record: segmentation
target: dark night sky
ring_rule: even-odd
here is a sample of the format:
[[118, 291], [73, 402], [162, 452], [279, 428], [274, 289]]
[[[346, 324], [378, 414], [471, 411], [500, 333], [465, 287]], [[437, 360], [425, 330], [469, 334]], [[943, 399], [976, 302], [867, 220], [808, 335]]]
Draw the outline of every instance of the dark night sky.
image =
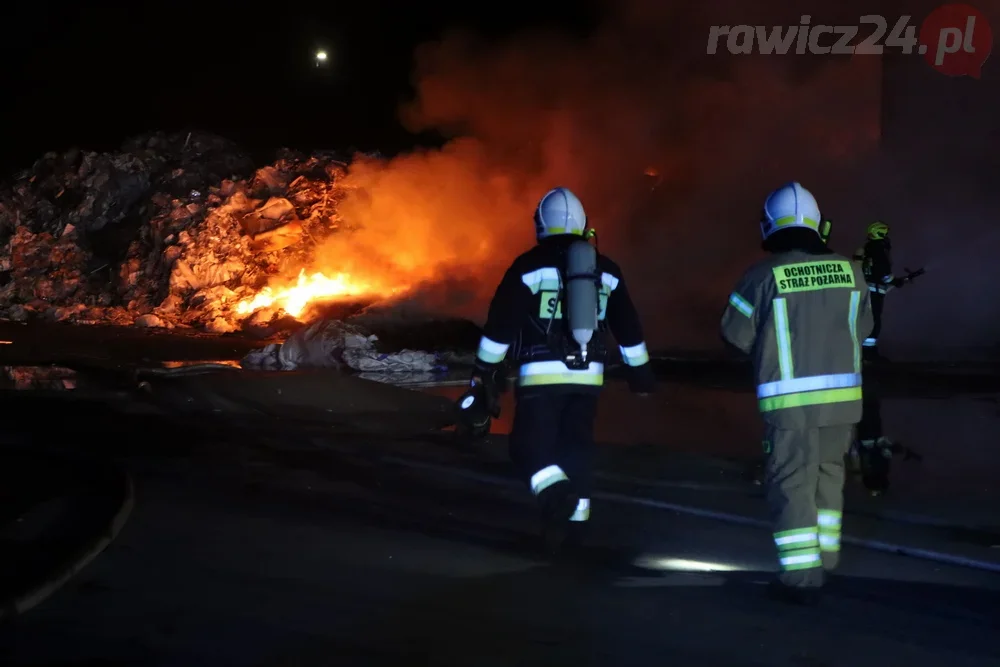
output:
[[[19, 27], [5, 35], [3, 85], [13, 95], [2, 111], [6, 138], [2, 163], [4, 171], [25, 166], [46, 150], [60, 150], [73, 144], [99, 149], [115, 147], [126, 136], [152, 129], [206, 128], [232, 138], [265, 158], [279, 145], [396, 150], [414, 140], [396, 121], [397, 103], [408, 95], [414, 47], [457, 25], [497, 36], [532, 25], [578, 30], [594, 21], [587, 3], [504, 4], [495, 10], [476, 9], [475, 3], [415, 3], [357, 0], [350, 2], [294, 2], [283, 12], [281, 3], [199, 3], [189, 2], [113, 4], [85, 7], [42, 1], [24, 4], [7, 22]], [[331, 53], [330, 67], [315, 68], [313, 56], [318, 46]]]

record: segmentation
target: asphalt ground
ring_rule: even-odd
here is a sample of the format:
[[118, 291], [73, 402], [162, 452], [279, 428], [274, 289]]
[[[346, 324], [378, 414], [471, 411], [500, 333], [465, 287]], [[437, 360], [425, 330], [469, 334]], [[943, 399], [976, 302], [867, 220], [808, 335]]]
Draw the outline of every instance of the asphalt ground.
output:
[[[187, 440], [154, 421], [148, 433], [84, 444], [31, 442], [34, 454], [80, 445], [91, 468], [105, 462], [130, 473], [135, 485], [135, 507], [125, 528], [102, 554], [43, 603], [0, 626], [0, 665], [365, 665], [403, 658], [441, 665], [621, 664], [778, 665], [996, 665], [1000, 657], [997, 641], [1000, 575], [848, 546], [841, 571], [819, 608], [793, 608], [767, 599], [762, 591], [775, 566], [767, 530], [646, 506], [607, 500], [596, 502], [587, 546], [554, 563], [539, 552], [535, 511], [522, 487], [474, 478], [460, 456], [452, 457], [443, 473], [412, 464], [421, 449], [447, 450], [444, 441], [420, 444], [415, 439], [335, 433], [276, 439], [269, 433], [226, 438], [186, 423]], [[8, 451], [23, 452], [27, 442], [8, 437]], [[400, 447], [410, 450], [410, 458], [393, 455]], [[60, 462], [66, 453], [46, 453]]]

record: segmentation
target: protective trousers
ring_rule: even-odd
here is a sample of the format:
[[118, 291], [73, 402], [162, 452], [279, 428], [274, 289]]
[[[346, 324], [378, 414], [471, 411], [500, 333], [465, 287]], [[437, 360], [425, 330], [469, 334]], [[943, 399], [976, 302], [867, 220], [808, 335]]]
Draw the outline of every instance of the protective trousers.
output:
[[519, 390], [516, 396], [515, 414], [509, 441], [511, 459], [519, 474], [527, 480], [535, 497], [553, 484], [569, 479], [580, 499], [571, 521], [589, 521], [594, 447], [593, 433], [598, 397], [591, 393], [572, 393], [534, 392]]
[[874, 321], [874, 325], [870, 334], [863, 342], [863, 347], [877, 347], [881, 328], [883, 308], [886, 294], [872, 291], [870, 295], [872, 309]]
[[879, 397], [877, 391], [866, 382], [863, 388], [863, 407], [862, 418], [858, 425], [857, 437], [864, 443], [873, 444], [882, 436], [882, 423]]
[[841, 526], [845, 472], [844, 458], [853, 437], [853, 425], [838, 425], [811, 429], [791, 430], [768, 427], [765, 436], [767, 497], [781, 569], [780, 580], [787, 585], [797, 587], [818, 587], [824, 583], [824, 570], [833, 570], [839, 562]]
[[892, 457], [891, 449], [887, 449], [892, 443], [884, 436], [879, 393], [875, 383], [865, 379], [863, 391], [863, 413], [857, 429], [857, 438], [859, 442], [858, 456], [864, 485], [871, 492], [885, 492], [889, 486], [889, 476], [891, 471]]

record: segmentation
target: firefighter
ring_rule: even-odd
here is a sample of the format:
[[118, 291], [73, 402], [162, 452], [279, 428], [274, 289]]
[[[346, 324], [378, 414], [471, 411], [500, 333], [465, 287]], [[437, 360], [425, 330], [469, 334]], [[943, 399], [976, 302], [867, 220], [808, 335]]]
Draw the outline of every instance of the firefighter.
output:
[[[891, 441], [881, 435], [881, 421], [880, 402], [876, 390], [863, 373], [862, 384], [863, 397], [862, 416], [857, 428], [856, 438], [852, 440], [852, 445], [848, 458], [851, 467], [858, 471], [866, 488], [874, 495], [881, 495], [888, 487], [888, 476], [891, 459]], [[832, 229], [832, 220], [822, 220], [819, 227], [819, 235], [824, 244], [828, 247]], [[863, 268], [864, 248], [860, 248], [854, 253], [852, 260], [859, 268]], [[890, 448], [887, 455], [886, 446]]]
[[588, 239], [592, 236], [582, 204], [572, 192], [560, 186], [543, 196], [535, 212], [536, 245], [515, 259], [498, 286], [490, 306], [471, 383], [473, 396], [495, 397], [508, 350], [519, 371], [515, 392], [515, 412], [510, 437], [510, 458], [541, 507], [544, 543], [550, 551], [557, 551], [570, 536], [576, 537], [590, 517], [593, 432], [598, 396], [602, 386], [607, 353], [606, 334], [608, 330], [617, 340], [631, 390], [644, 395], [653, 390], [653, 375], [639, 319], [618, 265], [595, 249]]
[[845, 258], [830, 252], [817, 233], [821, 215], [814, 196], [795, 181], [775, 190], [766, 200], [761, 222], [764, 249], [771, 255], [746, 271], [731, 295], [721, 323], [722, 337], [752, 359], [757, 386], [758, 406], [765, 425], [765, 485], [781, 571], [770, 590], [783, 601], [815, 603], [827, 572], [838, 564], [845, 470], [843, 461], [852, 441], [854, 426], [861, 419], [861, 343], [872, 328], [870, 300], [861, 271]]
[[864, 275], [870, 294], [874, 319], [874, 326], [870, 336], [863, 342], [865, 358], [871, 360], [881, 360], [878, 348], [878, 338], [880, 334], [885, 295], [892, 289], [902, 287], [907, 281], [903, 278], [898, 278], [893, 275], [891, 256], [891, 242], [889, 236], [889, 226], [883, 222], [877, 221], [870, 224], [867, 229], [867, 239], [864, 247], [855, 253], [855, 260], [860, 259]]

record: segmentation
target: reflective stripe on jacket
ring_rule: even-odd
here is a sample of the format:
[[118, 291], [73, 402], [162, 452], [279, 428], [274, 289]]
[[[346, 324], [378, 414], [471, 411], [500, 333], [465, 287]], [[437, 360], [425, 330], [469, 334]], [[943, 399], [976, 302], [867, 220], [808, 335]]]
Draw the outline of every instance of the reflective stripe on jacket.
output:
[[797, 250], [773, 255], [749, 269], [733, 291], [722, 319], [722, 336], [752, 358], [756, 382], [759, 408], [766, 422], [780, 428], [806, 428], [859, 422], [861, 415], [861, 344], [872, 330], [873, 322], [869, 293], [861, 270], [846, 258], [832, 253], [817, 255]]

